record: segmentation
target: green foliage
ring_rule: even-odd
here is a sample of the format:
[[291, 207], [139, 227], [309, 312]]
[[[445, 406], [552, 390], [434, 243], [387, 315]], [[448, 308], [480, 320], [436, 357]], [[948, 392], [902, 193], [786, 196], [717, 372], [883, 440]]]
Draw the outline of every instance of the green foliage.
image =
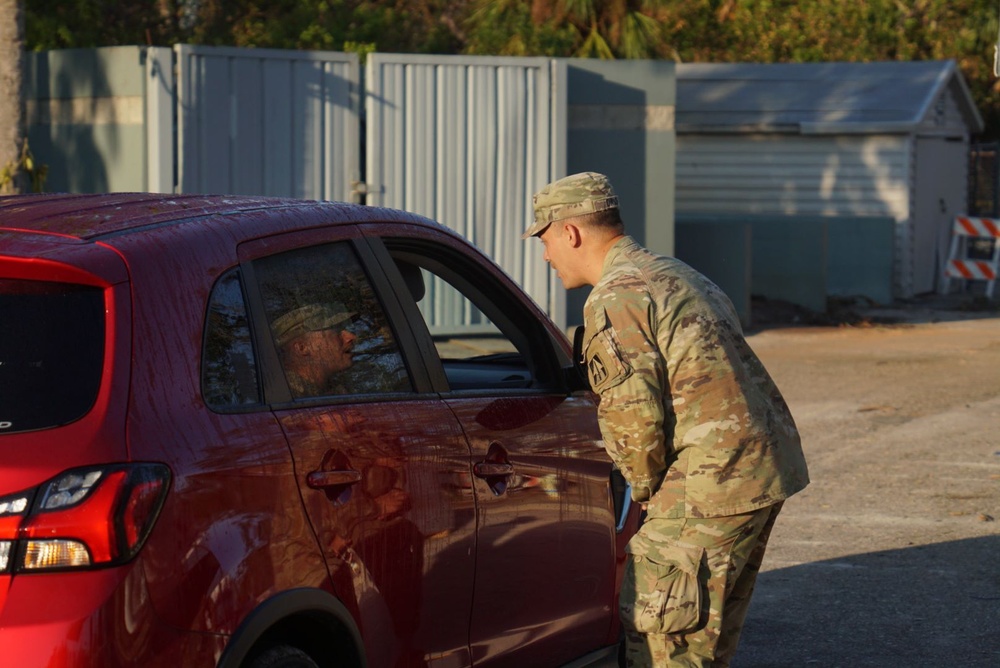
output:
[[124, 3], [117, 0], [34, 0], [26, 3], [26, 30], [28, 47], [36, 50], [129, 44], [171, 45], [177, 43], [270, 48], [343, 50], [346, 44], [374, 44], [377, 51], [456, 53], [462, 45], [453, 30], [465, 17], [466, 0], [397, 0], [393, 2], [374, 2], [362, 0], [132, 0]]
[[48, 173], [48, 166], [44, 164], [38, 164], [30, 150], [28, 141], [26, 138], [22, 144], [20, 157], [16, 162], [12, 161], [0, 168], [0, 193], [22, 192], [19, 182], [23, 181], [22, 177], [27, 177], [31, 192], [43, 192]]
[[468, 30], [464, 52], [468, 54], [518, 56], [563, 56], [570, 52], [578, 35], [572, 26], [561, 26], [549, 24], [536, 24], [532, 18], [532, 7], [527, 3], [516, 0], [500, 0], [493, 2], [477, 2], [466, 22]]
[[359, 56], [359, 60], [362, 65], [364, 65], [368, 55], [377, 51], [376, 45], [371, 42], [360, 42], [346, 41], [343, 46], [343, 51], [350, 53], [355, 53]]
[[652, 17], [637, 11], [630, 11], [625, 14], [621, 27], [621, 33], [620, 50], [623, 57], [627, 59], [640, 59], [647, 58], [655, 54], [661, 39], [659, 23]]
[[34, 50], [134, 44], [171, 44], [180, 37], [177, 24], [178, 12], [176, 0], [130, 0], [124, 3], [117, 0], [25, 0], [25, 30], [27, 47]]
[[465, 53], [484, 54], [567, 56], [609, 59], [620, 58], [655, 58], [662, 55], [664, 44], [656, 12], [667, 3], [660, 0], [560, 0], [553, 2], [536, 1], [529, 3], [512, 0], [476, 0], [467, 24], [467, 37], [464, 49]]

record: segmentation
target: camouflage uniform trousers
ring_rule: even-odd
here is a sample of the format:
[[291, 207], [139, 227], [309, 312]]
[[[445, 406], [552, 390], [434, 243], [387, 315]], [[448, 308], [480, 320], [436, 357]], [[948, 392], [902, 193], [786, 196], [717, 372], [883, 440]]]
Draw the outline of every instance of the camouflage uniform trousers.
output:
[[713, 518], [648, 519], [628, 546], [631, 556], [626, 565], [620, 599], [620, 611], [626, 636], [626, 665], [630, 668], [674, 666], [693, 667], [727, 667], [735, 653], [769, 535], [782, 502], [747, 514]]

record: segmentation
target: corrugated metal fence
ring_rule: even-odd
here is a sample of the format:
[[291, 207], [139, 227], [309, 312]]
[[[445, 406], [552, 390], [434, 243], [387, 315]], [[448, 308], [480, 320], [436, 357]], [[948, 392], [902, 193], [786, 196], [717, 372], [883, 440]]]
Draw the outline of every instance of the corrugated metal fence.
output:
[[350, 183], [361, 178], [359, 158], [360, 110], [360, 69], [356, 54], [177, 45], [177, 137], [178, 191], [241, 194], [257, 194], [346, 201], [351, 197]]
[[551, 314], [563, 314], [562, 295], [541, 257], [541, 244], [526, 244], [519, 235], [531, 216], [531, 195], [544, 184], [565, 173], [565, 134], [556, 130], [564, 126], [556, 100], [565, 87], [553, 88], [557, 67], [550, 59], [397, 55], [372, 54], [366, 64], [366, 143], [367, 203], [408, 210], [439, 221], [464, 235], [491, 256]]

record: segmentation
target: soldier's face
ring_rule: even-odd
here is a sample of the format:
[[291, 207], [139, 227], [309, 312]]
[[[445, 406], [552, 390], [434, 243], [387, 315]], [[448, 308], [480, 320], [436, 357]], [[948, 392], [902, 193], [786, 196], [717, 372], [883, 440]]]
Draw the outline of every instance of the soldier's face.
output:
[[326, 376], [348, 368], [352, 364], [353, 347], [357, 336], [345, 329], [330, 328], [328, 329], [309, 332], [304, 335], [306, 344], [309, 349], [310, 356], [315, 363], [321, 364]]
[[557, 221], [549, 226], [539, 237], [545, 247], [544, 258], [556, 272], [566, 289], [579, 287], [585, 284], [575, 267], [577, 258], [575, 252], [574, 235], [567, 225]]

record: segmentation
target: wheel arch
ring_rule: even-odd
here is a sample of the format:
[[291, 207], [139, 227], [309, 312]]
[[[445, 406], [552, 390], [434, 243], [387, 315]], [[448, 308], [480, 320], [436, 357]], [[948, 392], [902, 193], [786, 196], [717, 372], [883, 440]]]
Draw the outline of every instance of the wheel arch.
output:
[[317, 589], [301, 588], [281, 592], [264, 601], [247, 616], [233, 634], [218, 661], [218, 668], [240, 668], [246, 661], [265, 649], [278, 644], [292, 645], [306, 651], [321, 666], [336, 665], [365, 668], [367, 663], [361, 635], [354, 620], [346, 606], [330, 593]]

